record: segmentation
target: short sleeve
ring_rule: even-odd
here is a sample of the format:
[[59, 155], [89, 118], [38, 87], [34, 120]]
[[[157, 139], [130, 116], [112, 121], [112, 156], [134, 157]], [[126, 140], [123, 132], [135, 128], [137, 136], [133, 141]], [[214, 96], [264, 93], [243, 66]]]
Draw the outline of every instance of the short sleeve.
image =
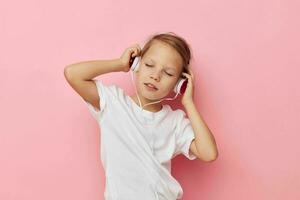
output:
[[96, 85], [100, 101], [99, 103], [100, 107], [100, 111], [87, 101], [85, 101], [87, 105], [89, 111], [93, 117], [94, 118], [98, 121], [101, 122], [102, 120], [104, 111], [107, 109], [107, 105], [110, 100], [115, 97], [116, 89], [116, 85], [105, 85], [101, 80], [93, 79]]
[[196, 154], [195, 156], [190, 150], [189, 151], [191, 143], [195, 137], [191, 123], [189, 119], [185, 117], [185, 112], [181, 110], [179, 110], [177, 120], [175, 132], [176, 140], [176, 144], [175, 155], [180, 154], [182, 154], [190, 160], [193, 160], [197, 158]]

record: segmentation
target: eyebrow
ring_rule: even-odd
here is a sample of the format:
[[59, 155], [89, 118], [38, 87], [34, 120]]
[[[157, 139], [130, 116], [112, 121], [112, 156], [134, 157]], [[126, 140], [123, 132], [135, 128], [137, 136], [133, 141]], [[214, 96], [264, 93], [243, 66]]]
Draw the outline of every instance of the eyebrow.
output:
[[[175, 71], [177, 70], [171, 67], [165, 67], [171, 69]], [[155, 61], [151, 58], [149, 59], [155, 63]]]

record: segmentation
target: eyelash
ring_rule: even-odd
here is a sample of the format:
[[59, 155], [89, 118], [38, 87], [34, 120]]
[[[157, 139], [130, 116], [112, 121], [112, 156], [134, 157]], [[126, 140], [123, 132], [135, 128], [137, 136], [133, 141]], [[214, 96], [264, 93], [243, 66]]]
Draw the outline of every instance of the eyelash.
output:
[[[151, 66], [152, 68], [152, 65], [144, 64], [148, 67], [150, 67]], [[170, 74], [166, 72], [167, 75], [170, 76], [174, 76]]]

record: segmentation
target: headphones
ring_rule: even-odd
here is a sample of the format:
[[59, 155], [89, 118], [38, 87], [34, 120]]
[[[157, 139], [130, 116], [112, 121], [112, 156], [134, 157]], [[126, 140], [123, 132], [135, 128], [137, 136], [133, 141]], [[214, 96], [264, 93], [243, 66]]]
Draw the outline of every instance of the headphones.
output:
[[[133, 76], [134, 72], [137, 72], [141, 63], [141, 57], [139, 56], [135, 56], [133, 61], [130, 67], [131, 77], [133, 83], [135, 87], [135, 89], [139, 102], [141, 109], [141, 110], [147, 105], [157, 103], [165, 99], [162, 99], [158, 101], [146, 104], [143, 106], [142, 107], [141, 102], [138, 94], [137, 91], [136, 87], [134, 83]], [[189, 79], [185, 78], [180, 77], [175, 86], [173, 89], [173, 90], [176, 94], [175, 97], [171, 98], [164, 98], [167, 100], [172, 100], [176, 98], [178, 94], [179, 94], [183, 95], [185, 91], [187, 86], [188, 80]]]

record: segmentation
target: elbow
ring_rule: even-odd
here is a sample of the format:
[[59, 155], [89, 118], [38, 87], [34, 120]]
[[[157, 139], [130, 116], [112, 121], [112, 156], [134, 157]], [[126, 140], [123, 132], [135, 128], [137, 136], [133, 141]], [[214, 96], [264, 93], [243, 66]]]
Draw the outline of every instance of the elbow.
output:
[[71, 75], [70, 70], [70, 66], [66, 66], [64, 69], [63, 74], [64, 72], [64, 77], [68, 80], [69, 80], [71, 76], [70, 73]]
[[215, 161], [218, 157], [218, 150], [216, 146], [214, 146], [213, 150], [212, 148], [209, 154], [208, 159], [206, 159], [206, 162], [211, 162]]
[[217, 152], [212, 155], [214, 156], [211, 156], [203, 161], [207, 162], [211, 162], [215, 161], [218, 157], [218, 152]]
[[216, 160], [218, 156], [216, 156], [208, 160], [205, 161], [207, 162], [212, 162]]

